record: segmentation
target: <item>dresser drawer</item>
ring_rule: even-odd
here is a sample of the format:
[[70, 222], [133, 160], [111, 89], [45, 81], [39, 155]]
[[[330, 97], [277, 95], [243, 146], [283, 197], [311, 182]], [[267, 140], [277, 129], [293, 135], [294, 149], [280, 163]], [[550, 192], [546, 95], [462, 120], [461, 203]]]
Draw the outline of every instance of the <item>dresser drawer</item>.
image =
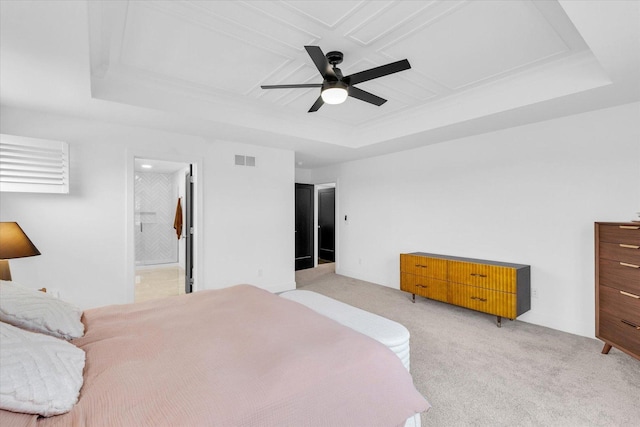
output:
[[599, 238], [601, 242], [630, 244], [635, 245], [640, 245], [640, 223], [636, 224], [599, 224]]
[[400, 254], [401, 272], [443, 280], [447, 280], [447, 260], [444, 259], [434, 258], [409, 254]]
[[613, 315], [630, 322], [636, 325], [640, 325], [640, 294], [634, 294], [623, 291], [606, 286], [600, 286], [599, 291], [600, 316], [604, 316]]
[[512, 319], [517, 318], [517, 300], [515, 294], [495, 291], [484, 288], [453, 283], [449, 283], [449, 303], [487, 313]]
[[516, 293], [516, 269], [512, 268], [490, 265], [458, 261], [449, 261], [449, 281], [457, 283], [475, 286], [505, 292]]
[[608, 286], [638, 295], [640, 294], [640, 265], [605, 259], [599, 259], [599, 282], [601, 286]]
[[599, 320], [598, 338], [612, 343], [617, 347], [621, 348], [635, 355], [640, 355], [640, 325], [629, 321], [619, 316], [605, 313], [601, 313]]
[[601, 258], [603, 258], [615, 261], [628, 263], [636, 265], [640, 265], [640, 245], [635, 245], [619, 243], [600, 243], [599, 248]]
[[401, 290], [432, 299], [447, 302], [447, 282], [442, 280], [430, 278], [422, 276], [418, 276], [406, 273], [401, 273]]

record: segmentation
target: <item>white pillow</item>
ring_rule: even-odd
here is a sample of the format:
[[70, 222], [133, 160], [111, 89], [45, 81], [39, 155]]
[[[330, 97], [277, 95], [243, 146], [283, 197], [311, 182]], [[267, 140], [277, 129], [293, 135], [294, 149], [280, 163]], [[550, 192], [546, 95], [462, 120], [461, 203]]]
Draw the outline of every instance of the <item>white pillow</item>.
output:
[[0, 408], [9, 411], [50, 416], [68, 412], [76, 404], [83, 381], [83, 371], [85, 363], [85, 355], [84, 351], [63, 340], [40, 334], [23, 330], [7, 324], [0, 322], [0, 391]]
[[10, 281], [0, 281], [0, 320], [18, 327], [32, 331], [39, 332], [59, 338], [69, 339], [81, 337], [84, 333], [84, 326], [81, 321], [82, 311], [78, 307], [54, 297], [46, 293], [27, 288]]

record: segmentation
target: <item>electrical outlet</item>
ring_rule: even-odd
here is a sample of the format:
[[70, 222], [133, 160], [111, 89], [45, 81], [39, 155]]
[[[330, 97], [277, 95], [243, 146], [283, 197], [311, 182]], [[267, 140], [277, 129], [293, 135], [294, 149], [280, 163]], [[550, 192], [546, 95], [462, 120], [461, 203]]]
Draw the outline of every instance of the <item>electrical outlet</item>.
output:
[[358, 258], [358, 264], [361, 265], [362, 265], [362, 258]]
[[258, 269], [258, 277], [262, 277], [263, 275], [263, 271], [262, 269]]
[[538, 290], [534, 288], [534, 289], [531, 290], [531, 297], [534, 298], [538, 298]]

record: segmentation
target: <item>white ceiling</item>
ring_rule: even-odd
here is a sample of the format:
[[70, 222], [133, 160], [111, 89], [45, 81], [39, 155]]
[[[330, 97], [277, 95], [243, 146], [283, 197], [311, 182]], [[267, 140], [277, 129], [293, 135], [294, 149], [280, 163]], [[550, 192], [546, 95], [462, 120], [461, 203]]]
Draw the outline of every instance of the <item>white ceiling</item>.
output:
[[[214, 139], [232, 140], [295, 150], [298, 164], [310, 168], [352, 159], [396, 151], [531, 122], [640, 100], [640, 31], [639, 2], [607, 0], [395, 1], [64, 1], [0, 2], [0, 100], [3, 106], [31, 108], [200, 135]], [[317, 113], [306, 113], [320, 93], [318, 89], [261, 90], [261, 84], [321, 83], [321, 78], [303, 46], [318, 45], [326, 52], [337, 49], [345, 54], [340, 67], [345, 75], [406, 58], [412, 69], [357, 85], [389, 101], [378, 108], [351, 97], [342, 105], [325, 105]]]

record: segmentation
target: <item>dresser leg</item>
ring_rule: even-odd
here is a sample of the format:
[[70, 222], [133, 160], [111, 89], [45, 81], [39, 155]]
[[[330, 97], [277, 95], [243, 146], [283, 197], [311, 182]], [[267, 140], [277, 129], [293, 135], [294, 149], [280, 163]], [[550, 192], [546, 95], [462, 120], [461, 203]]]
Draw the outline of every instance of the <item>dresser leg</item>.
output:
[[496, 316], [497, 318], [497, 327], [500, 328], [501, 328], [501, 320], [502, 320], [501, 316]]
[[412, 294], [412, 302], [415, 303], [415, 294]]
[[605, 343], [603, 348], [602, 350], [602, 354], [608, 354], [609, 352], [612, 347], [610, 344], [606, 343]]

